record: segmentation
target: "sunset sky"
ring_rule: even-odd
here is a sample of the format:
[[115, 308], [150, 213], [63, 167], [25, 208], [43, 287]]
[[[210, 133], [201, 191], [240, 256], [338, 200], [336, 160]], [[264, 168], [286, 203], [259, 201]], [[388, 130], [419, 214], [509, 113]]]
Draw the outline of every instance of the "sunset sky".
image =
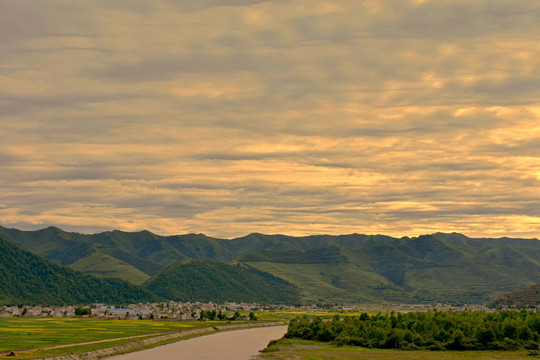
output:
[[53, 225], [65, 230], [89, 233], [115, 229], [127, 231], [147, 230], [164, 235], [195, 232], [228, 239], [254, 232], [294, 235], [359, 233], [415, 236], [438, 231], [463, 233], [469, 236], [540, 237], [540, 1], [523, 0], [383, 0], [379, 1], [249, 0], [0, 0], [0, 225], [31, 230]]

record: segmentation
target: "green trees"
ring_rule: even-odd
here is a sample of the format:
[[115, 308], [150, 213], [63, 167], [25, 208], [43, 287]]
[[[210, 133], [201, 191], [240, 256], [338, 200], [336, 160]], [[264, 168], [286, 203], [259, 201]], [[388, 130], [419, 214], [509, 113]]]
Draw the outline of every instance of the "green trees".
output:
[[530, 340], [533, 338], [533, 334], [530, 328], [526, 325], [523, 325], [519, 328], [518, 333], [518, 339], [523, 340], [525, 341]]
[[[220, 321], [221, 320], [223, 319], [219, 317], [218, 314], [215, 309], [211, 310], [207, 310], [209, 311], [201, 310], [199, 316], [199, 320], [215, 320], [217, 317]], [[221, 315], [221, 310], [220, 313]]]
[[92, 309], [80, 306], [75, 309], [75, 315], [80, 316], [86, 315], [90, 316], [91, 314], [91, 310]]
[[310, 319], [305, 316], [293, 319], [290, 323], [286, 337], [306, 339], [376, 348], [413, 349], [419, 348], [437, 350], [481, 350], [492, 349], [513, 350], [521, 348], [534, 349], [540, 340], [540, 313], [528, 312], [503, 311], [498, 313], [468, 312], [459, 313], [449, 312], [435, 312], [431, 313], [415, 312], [404, 314], [380, 314], [374, 315], [362, 314], [358, 317], [347, 317], [340, 319], [338, 315], [328, 322], [323, 322], [318, 318]]
[[279, 278], [246, 265], [237, 264], [233, 265], [210, 260], [186, 260], [178, 263], [168, 268], [148, 281], [143, 286], [152, 293], [159, 294], [165, 298], [177, 301], [184, 301], [223, 302], [227, 301], [246, 302], [282, 303], [295, 302], [298, 298], [298, 291], [295, 286]]
[[110, 303], [132, 303], [154, 301], [159, 298], [144, 290], [119, 279], [106, 279], [94, 277], [54, 263], [31, 253], [0, 238], [0, 290], [0, 304], [35, 303], [46, 305], [84, 304], [99, 302]]

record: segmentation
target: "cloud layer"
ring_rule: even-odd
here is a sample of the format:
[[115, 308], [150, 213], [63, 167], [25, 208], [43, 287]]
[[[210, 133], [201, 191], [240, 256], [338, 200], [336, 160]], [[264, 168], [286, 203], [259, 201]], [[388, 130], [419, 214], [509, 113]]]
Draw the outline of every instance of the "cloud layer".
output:
[[301, 234], [383, 233], [390, 235], [414, 235], [438, 231], [458, 231], [473, 236], [509, 236], [540, 237], [540, 42], [534, 35], [539, 32], [540, 4], [524, 0], [367, 1], [249, 0], [214, 1], [134, 0], [80, 2], [25, 0], [0, 0], [0, 143], [0, 225], [29, 229], [52, 225], [85, 233], [116, 228], [129, 231], [146, 229], [162, 234], [197, 232], [227, 238], [251, 232]]

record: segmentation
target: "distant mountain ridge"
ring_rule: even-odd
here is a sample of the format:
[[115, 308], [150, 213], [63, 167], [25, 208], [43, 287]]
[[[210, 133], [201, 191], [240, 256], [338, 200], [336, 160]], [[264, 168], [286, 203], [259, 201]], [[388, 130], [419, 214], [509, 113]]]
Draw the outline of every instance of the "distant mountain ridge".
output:
[[[382, 235], [317, 235], [298, 237], [255, 233], [229, 240], [209, 237], [203, 234], [160, 236], [147, 231], [131, 233], [119, 231], [112, 231], [89, 235], [66, 232], [53, 227], [35, 231], [21, 231], [0, 226], [0, 237], [56, 262], [92, 274], [109, 277], [118, 277], [136, 284], [148, 283], [179, 261], [193, 259], [215, 260], [224, 263], [241, 263], [280, 278], [298, 289], [299, 301], [340, 303], [427, 302], [439, 301], [485, 303], [504, 293], [540, 282], [540, 242], [536, 239], [515, 239], [509, 238], [487, 239], [470, 238], [459, 233], [438, 233], [411, 238], [407, 237], [398, 238]], [[206, 274], [213, 274], [208, 267]]]

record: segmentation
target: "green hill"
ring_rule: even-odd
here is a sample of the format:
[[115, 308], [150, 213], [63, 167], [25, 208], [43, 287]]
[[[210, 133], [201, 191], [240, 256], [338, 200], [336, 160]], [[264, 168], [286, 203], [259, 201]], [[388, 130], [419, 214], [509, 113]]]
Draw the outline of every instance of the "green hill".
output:
[[237, 264], [233, 265], [211, 260], [190, 260], [181, 261], [165, 270], [148, 281], [143, 286], [150, 291], [171, 300], [182, 301], [227, 302], [225, 301], [246, 302], [281, 303], [289, 303], [298, 300], [298, 292], [295, 286], [279, 278], [243, 264]]
[[405, 302], [425, 302], [442, 301], [446, 302], [485, 303], [501, 294], [501, 289], [519, 288], [540, 280], [540, 248], [520, 248], [507, 245], [501, 246], [497, 245], [480, 247], [460, 245], [456, 246], [430, 235], [414, 238], [405, 238], [381, 242], [377, 241], [367, 242], [357, 248], [337, 247], [324, 248], [299, 252], [278, 252], [264, 251], [254, 254], [241, 256], [237, 259], [252, 266], [280, 277], [298, 286], [304, 301], [350, 303], [367, 302], [371, 303], [384, 302], [396, 303]]
[[41, 304], [45, 305], [86, 304], [95, 302], [112, 303], [132, 303], [142, 301], [154, 301], [156, 297], [143, 289], [133, 286], [126, 282], [116, 279], [101, 279], [67, 268], [35, 255], [0, 238], [0, 304]]
[[98, 250], [91, 252], [88, 256], [79, 259], [69, 265], [69, 267], [82, 272], [100, 277], [105, 277], [120, 278], [137, 285], [141, 284], [151, 277], [131, 265], [112, 256], [105, 254]]
[[[0, 236], [11, 242], [57, 263], [80, 269], [85, 269], [94, 274], [98, 272], [105, 275], [112, 275], [139, 284], [146, 278], [141, 276], [141, 272], [150, 277], [181, 259], [198, 258], [206, 258], [224, 261], [232, 260], [234, 256], [227, 248], [228, 240], [214, 239], [201, 234], [191, 234], [165, 237], [156, 235], [146, 231], [131, 233], [116, 230], [92, 235], [66, 232], [54, 227], [50, 227], [36, 231], [24, 231], [0, 227]], [[109, 261], [106, 269], [103, 265], [92, 266], [91, 258], [96, 258], [96, 252], [115, 258], [117, 262]], [[84, 265], [79, 260], [88, 258], [82, 261]]]

